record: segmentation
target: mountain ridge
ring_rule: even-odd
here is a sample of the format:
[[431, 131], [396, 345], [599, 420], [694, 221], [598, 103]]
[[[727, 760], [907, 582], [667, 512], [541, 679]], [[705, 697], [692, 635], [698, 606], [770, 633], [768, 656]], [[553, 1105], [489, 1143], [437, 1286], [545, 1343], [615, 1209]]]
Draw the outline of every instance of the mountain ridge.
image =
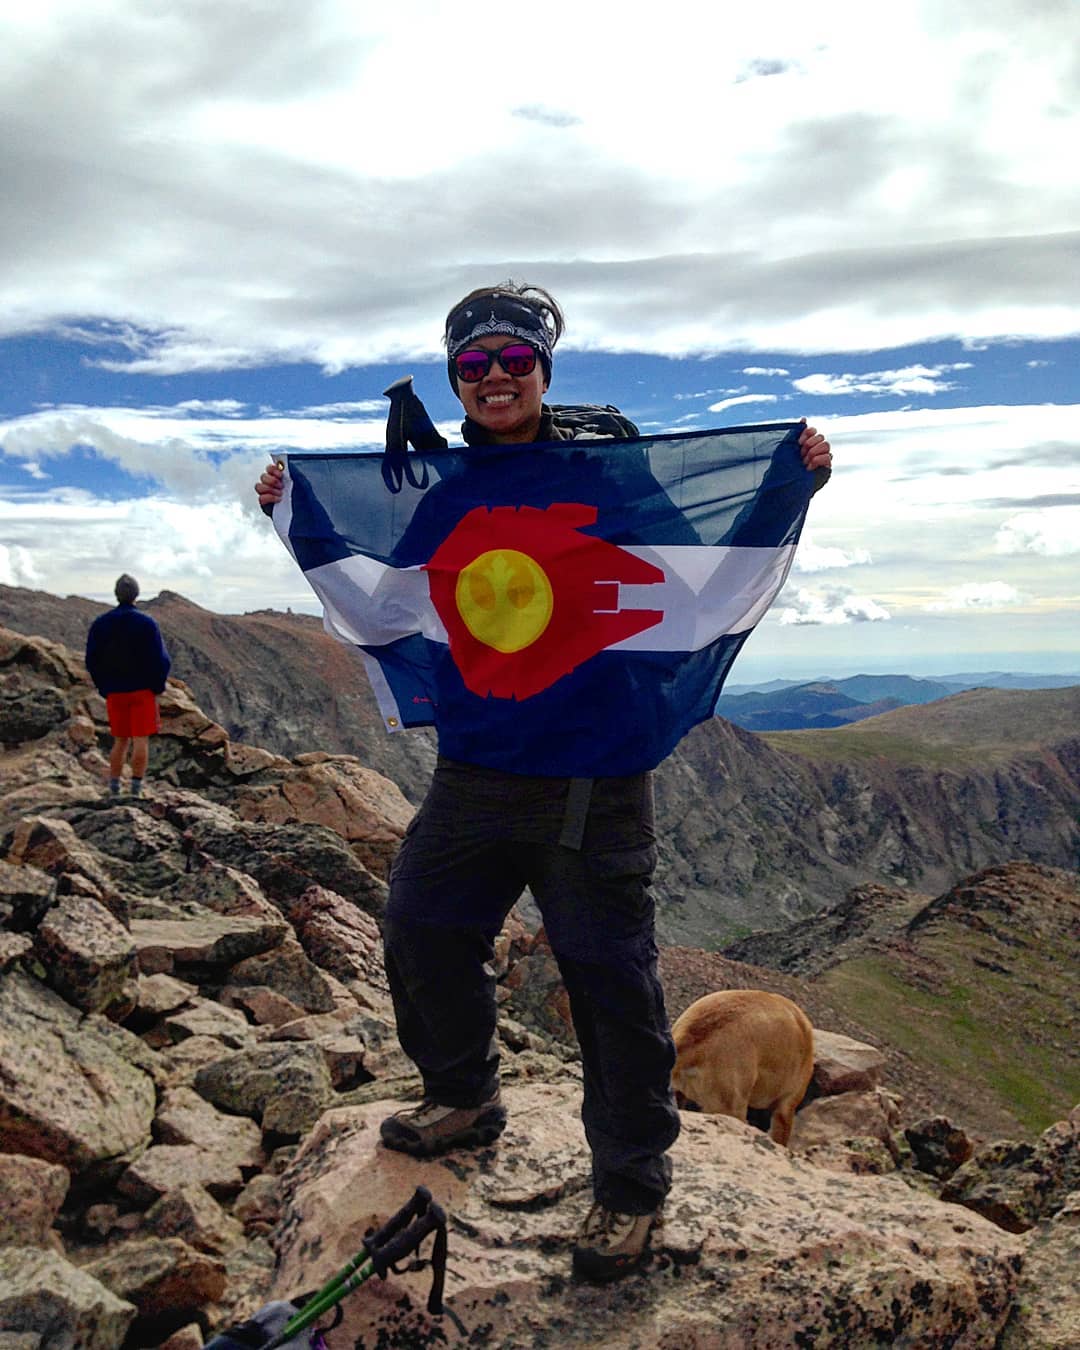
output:
[[[851, 888], [869, 882], [936, 893], [983, 866], [1021, 856], [1052, 866], [1075, 867], [1080, 848], [1080, 715], [1071, 712], [1075, 691], [985, 691], [879, 715], [839, 729], [753, 734], [719, 717], [695, 728], [656, 773], [660, 860], [656, 880], [659, 931], [665, 943], [716, 950], [747, 933], [797, 920], [842, 901]], [[265, 611], [239, 616], [217, 615], [167, 591], [145, 606], [160, 621], [174, 658], [174, 673], [189, 683], [201, 707], [235, 739], [290, 756], [314, 750], [352, 754], [396, 784], [412, 803], [420, 801], [435, 761], [435, 740], [429, 731], [387, 735], [357, 653], [330, 638], [314, 616]], [[0, 586], [0, 622], [22, 633], [37, 632], [81, 651], [89, 623], [103, 606]], [[980, 718], [987, 729], [999, 725], [1006, 705], [1018, 729], [1031, 726], [1022, 746], [992, 745], [989, 731], [972, 730]]]
[[1073, 673], [1066, 674], [1017, 670], [1012, 671], [1002, 670], [974, 672], [963, 672], [918, 676], [897, 672], [877, 673], [863, 672], [853, 676], [838, 676], [829, 674], [793, 679], [778, 678], [766, 681], [744, 683], [736, 681], [727, 683], [721, 697], [739, 696], [749, 693], [772, 693], [809, 684], [849, 685], [860, 681], [910, 681], [917, 685], [925, 684], [946, 686], [950, 693], [968, 688], [985, 687], [1014, 688], [1057, 688], [1080, 683], [1080, 669]]
[[[997, 683], [918, 679], [905, 675], [862, 675], [838, 679], [823, 679], [784, 685], [763, 691], [723, 692], [718, 703], [718, 714], [747, 729], [758, 732], [834, 728], [903, 706], [930, 704], [973, 688], [1058, 688], [1080, 686], [1080, 677], [1074, 680], [1028, 676], [996, 676]], [[1046, 686], [1038, 684], [1040, 678], [1051, 680]]]
[[[217, 868], [238, 869], [289, 906], [313, 883], [376, 919], [385, 903], [385, 876], [413, 811], [395, 786], [353, 757], [313, 751], [288, 759], [231, 740], [194, 702], [185, 684], [172, 678], [162, 699], [162, 731], [155, 744], [148, 796], [135, 817], [103, 791], [109, 739], [103, 700], [93, 694], [82, 661], [64, 646], [0, 628], [0, 760], [0, 931], [9, 909], [17, 927], [38, 915], [39, 896], [19, 880], [18, 866], [66, 859], [65, 894], [101, 893], [122, 921], [178, 922], [195, 894], [212, 902], [203, 884]], [[1043, 1128], [1065, 1112], [1080, 1089], [1075, 1046], [1080, 1042], [1080, 1012], [1074, 992], [1080, 924], [1080, 875], [1017, 859], [962, 877], [937, 896], [870, 883], [851, 889], [839, 904], [778, 931], [759, 933], [718, 953], [690, 944], [662, 943], [659, 962], [671, 1016], [714, 988], [763, 988], [795, 998], [817, 1025], [877, 1046], [886, 1056], [890, 1078], [916, 1113], [945, 1110], [987, 1135]], [[570, 1034], [557, 967], [544, 943], [527, 957], [512, 985], [511, 1013], [565, 1042]], [[267, 912], [242, 888], [222, 911], [246, 925]], [[507, 928], [507, 942], [521, 945], [536, 920], [520, 905]], [[329, 932], [324, 959], [348, 981], [354, 967]], [[717, 735], [767, 754], [752, 735], [717, 721]], [[191, 876], [167, 896], [160, 889], [165, 875]], [[375, 951], [375, 930], [369, 926], [361, 942], [368, 956]], [[222, 935], [212, 926], [202, 936], [214, 947]], [[74, 971], [57, 967], [53, 979], [74, 979]]]

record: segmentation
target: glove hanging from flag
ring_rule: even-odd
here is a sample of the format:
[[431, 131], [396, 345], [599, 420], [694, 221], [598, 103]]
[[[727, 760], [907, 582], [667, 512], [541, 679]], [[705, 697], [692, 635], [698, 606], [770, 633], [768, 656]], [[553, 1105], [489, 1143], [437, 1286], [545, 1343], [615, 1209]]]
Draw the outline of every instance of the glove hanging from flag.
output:
[[273, 510], [274, 526], [322, 603], [326, 631], [361, 650], [388, 731], [434, 724], [443, 756], [512, 773], [587, 778], [636, 773], [656, 766], [695, 724], [713, 715], [728, 668], [788, 576], [815, 483], [798, 453], [799, 422], [627, 439], [575, 439], [534, 445], [437, 448], [409, 456], [421, 470], [386, 483], [380, 454], [299, 454], [287, 456], [283, 499]]

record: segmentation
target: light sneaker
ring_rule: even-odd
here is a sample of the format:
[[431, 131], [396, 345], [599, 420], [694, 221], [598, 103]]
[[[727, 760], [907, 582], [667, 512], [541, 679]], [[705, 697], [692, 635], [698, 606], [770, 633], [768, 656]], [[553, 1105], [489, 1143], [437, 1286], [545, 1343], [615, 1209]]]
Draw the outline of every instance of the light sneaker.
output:
[[580, 1277], [595, 1283], [605, 1283], [622, 1278], [640, 1265], [648, 1248], [650, 1232], [660, 1217], [660, 1210], [644, 1214], [625, 1214], [606, 1209], [598, 1203], [594, 1203], [585, 1220], [574, 1248], [572, 1261], [574, 1273]]
[[430, 1157], [457, 1148], [478, 1148], [491, 1143], [502, 1133], [507, 1121], [507, 1114], [497, 1093], [491, 1100], [477, 1107], [465, 1108], [442, 1105], [426, 1100], [417, 1107], [400, 1111], [382, 1121], [380, 1129], [381, 1139], [387, 1147], [419, 1157]]

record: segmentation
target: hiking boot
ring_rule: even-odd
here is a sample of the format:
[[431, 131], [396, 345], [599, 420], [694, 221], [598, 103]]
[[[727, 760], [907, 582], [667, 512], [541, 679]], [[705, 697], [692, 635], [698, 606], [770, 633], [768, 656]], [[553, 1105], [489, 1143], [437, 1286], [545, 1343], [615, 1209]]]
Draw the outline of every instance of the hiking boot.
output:
[[384, 1120], [379, 1129], [384, 1146], [419, 1157], [430, 1157], [457, 1148], [477, 1148], [491, 1143], [502, 1133], [508, 1119], [498, 1092], [491, 1100], [478, 1107], [451, 1107], [426, 1100], [417, 1107], [400, 1111]]
[[574, 1248], [572, 1261], [574, 1273], [580, 1277], [595, 1283], [605, 1283], [622, 1278], [640, 1265], [647, 1250], [650, 1232], [660, 1216], [660, 1210], [644, 1214], [625, 1214], [606, 1209], [598, 1203], [594, 1203], [585, 1220]]

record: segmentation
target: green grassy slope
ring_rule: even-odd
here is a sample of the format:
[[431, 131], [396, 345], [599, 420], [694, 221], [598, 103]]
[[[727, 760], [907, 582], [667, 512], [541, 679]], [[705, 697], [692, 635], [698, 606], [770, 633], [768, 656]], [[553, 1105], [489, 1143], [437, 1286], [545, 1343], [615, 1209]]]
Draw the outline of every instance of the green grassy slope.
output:
[[1080, 879], [1074, 874], [1026, 864], [987, 869], [962, 896], [955, 892], [935, 902], [898, 938], [831, 968], [813, 982], [831, 1003], [886, 1043], [946, 1076], [959, 1101], [977, 1102], [980, 1096], [1010, 1112], [1028, 1131], [1036, 1132], [1065, 1117], [1080, 1099], [1080, 1000], [1078, 996], [1078, 937], [1080, 933]]
[[762, 739], [776, 749], [819, 762], [882, 759], [927, 767], [956, 767], [1014, 757], [1018, 751], [1044, 747], [1080, 735], [1080, 685], [1062, 689], [1031, 691], [976, 689], [930, 704], [902, 708], [843, 727], [825, 730], [761, 733]]

